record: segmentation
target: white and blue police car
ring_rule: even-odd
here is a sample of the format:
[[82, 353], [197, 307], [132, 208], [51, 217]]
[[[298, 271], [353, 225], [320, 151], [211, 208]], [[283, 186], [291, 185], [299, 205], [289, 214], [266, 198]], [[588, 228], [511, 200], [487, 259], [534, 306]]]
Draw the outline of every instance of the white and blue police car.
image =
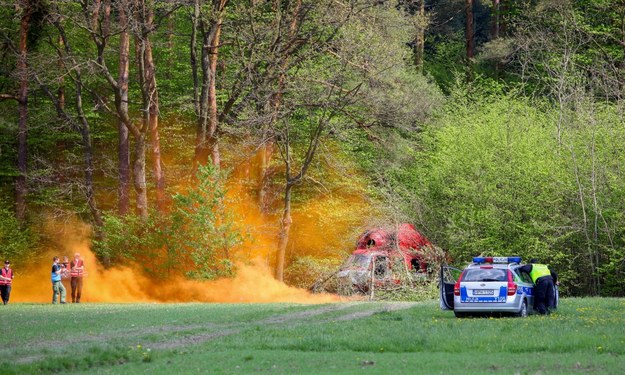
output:
[[[444, 310], [453, 310], [456, 317], [463, 317], [476, 314], [497, 313], [507, 313], [515, 316], [526, 317], [533, 312], [534, 294], [534, 284], [529, 274], [520, 271], [521, 263], [521, 257], [474, 257], [472, 263], [462, 270], [448, 266], [441, 267], [440, 280], [440, 307]], [[557, 288], [556, 290], [556, 306], [557, 304]]]

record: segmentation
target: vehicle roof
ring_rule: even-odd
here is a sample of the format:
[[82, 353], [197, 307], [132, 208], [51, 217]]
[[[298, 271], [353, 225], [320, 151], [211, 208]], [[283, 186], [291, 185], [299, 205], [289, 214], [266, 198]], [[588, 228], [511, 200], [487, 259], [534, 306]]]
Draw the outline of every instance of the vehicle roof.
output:
[[507, 269], [513, 267], [520, 266], [520, 264], [516, 263], [471, 263], [464, 268], [467, 269], [478, 269], [485, 266], [500, 269]]

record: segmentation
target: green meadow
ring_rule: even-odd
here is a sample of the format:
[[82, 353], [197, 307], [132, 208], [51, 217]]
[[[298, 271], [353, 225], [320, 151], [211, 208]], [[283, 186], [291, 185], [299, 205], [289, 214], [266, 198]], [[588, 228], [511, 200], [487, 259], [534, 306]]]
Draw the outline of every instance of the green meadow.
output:
[[379, 302], [355, 302], [319, 305], [279, 304], [91, 304], [69, 305], [15, 304], [1, 306], [0, 360], [3, 374], [45, 373], [166, 374], [213, 373], [236, 374], [262, 373], [297, 374], [341, 373], [546, 374], [596, 373], [625, 374], [625, 299], [607, 298], [568, 298], [561, 300], [560, 310], [549, 316], [531, 316], [527, 319], [500, 317], [456, 319], [452, 313], [439, 310], [437, 301], [413, 303]]

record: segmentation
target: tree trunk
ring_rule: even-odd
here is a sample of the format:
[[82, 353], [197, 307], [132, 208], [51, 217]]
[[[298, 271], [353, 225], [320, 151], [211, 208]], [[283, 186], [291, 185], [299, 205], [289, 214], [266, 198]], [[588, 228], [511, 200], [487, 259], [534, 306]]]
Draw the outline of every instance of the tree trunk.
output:
[[167, 66], [165, 79], [170, 80], [173, 78], [172, 74], [172, 69], [174, 69], [176, 56], [174, 46], [175, 48], [174, 39], [174, 15], [175, 14], [171, 13], [167, 15], [167, 47], [169, 55], [167, 61], [168, 66]]
[[152, 155], [153, 172], [155, 180], [156, 190], [156, 201], [158, 212], [164, 212], [166, 203], [165, 178], [162, 168], [160, 149], [160, 138], [158, 126], [159, 112], [158, 92], [156, 83], [155, 68], [153, 59], [151, 42], [147, 38], [146, 43], [145, 57], [146, 79], [149, 97], [148, 116], [148, 127], [150, 131]]
[[126, 123], [129, 119], [128, 108], [129, 63], [129, 47], [130, 45], [128, 28], [128, 20], [126, 12], [127, 1], [120, 1], [119, 12], [119, 21], [121, 29], [120, 36], [118, 82], [113, 88], [117, 93], [116, 98], [116, 109], [118, 113], [118, 167], [119, 171], [118, 192], [118, 211], [120, 215], [127, 215], [130, 205], [130, 156], [129, 133], [130, 124]]
[[[136, 39], [137, 44], [136, 49], [139, 77], [142, 96], [143, 108], [143, 125], [140, 132], [141, 144], [146, 142], [145, 136], [147, 131], [150, 131], [151, 141], [152, 161], [153, 173], [155, 180], [157, 210], [162, 213], [165, 209], [166, 198], [165, 191], [165, 181], [164, 174], [162, 170], [160, 152], [160, 138], [158, 130], [158, 116], [159, 106], [155, 72], [150, 35], [154, 26], [154, 11], [153, 4], [147, 4], [143, 1], [138, 1], [139, 6], [137, 7], [136, 14], [140, 29]], [[135, 163], [135, 172], [142, 170], [145, 173], [145, 155], [143, 155], [143, 169], [137, 167], [136, 161]], [[140, 184], [137, 183], [137, 178], [135, 175], [135, 189], [138, 189]], [[143, 195], [145, 186], [145, 174], [143, 178], [144, 187], [140, 188]], [[138, 201], [136, 206], [141, 207], [143, 203]], [[146, 201], [146, 213], [147, 211], [147, 199]], [[134, 140], [139, 143], [138, 139]]]
[[32, 12], [33, 10], [29, 1], [25, 1], [22, 5], [23, 9], [20, 25], [20, 35], [16, 68], [20, 83], [18, 94], [18, 111], [19, 115], [18, 126], [18, 166], [19, 174], [16, 179], [16, 217], [20, 224], [24, 222], [26, 214], [26, 207], [27, 185], [26, 179], [28, 150], [27, 149], [27, 138], [28, 98], [28, 78], [27, 55], [27, 38]]
[[500, 0], [499, 7], [499, 36], [505, 36], [507, 30], [506, 17], [509, 10], [509, 3], [508, 5], [509, 0]]
[[[191, 14], [192, 29], [189, 48], [190, 48], [190, 63], [192, 72], [193, 88], [193, 102], [195, 114], [199, 119], [200, 115], [199, 94], [199, 85], [197, 55], [197, 40], [198, 26], [200, 14], [200, 7], [199, 0], [194, 0], [194, 9], [192, 15]], [[196, 139], [196, 148], [198, 143]]]
[[[211, 155], [213, 165], [219, 167], [220, 163], [219, 145], [217, 136], [218, 116], [217, 104], [216, 85], [216, 79], [218, 54], [223, 18], [223, 13], [220, 11], [217, 21], [215, 34], [211, 41], [209, 53], [210, 71], [210, 80], [208, 96], [209, 106], [208, 143]], [[225, 0], [221, 0], [220, 6], [223, 7], [226, 2]]]
[[[65, 75], [62, 75], [59, 79], [59, 87], [57, 91], [57, 95], [60, 107], [63, 111], [65, 108]], [[63, 41], [61, 37], [59, 37], [59, 42], [58, 40], [59, 47], [60, 49], [64, 49]], [[61, 59], [59, 58], [58, 64], [60, 69], [64, 69], [64, 65]]]
[[134, 178], [134, 186], [136, 193], [136, 211], [139, 216], [145, 220], [148, 218], [148, 204], [147, 197], [146, 178], [145, 139], [145, 133], [141, 133], [135, 137], [134, 168], [133, 174]]
[[500, 0], [492, 0], [491, 23], [491, 40], [493, 40], [499, 38], [500, 30]]
[[276, 279], [282, 282], [284, 279], [284, 269], [286, 254], [286, 250], [288, 243], [290, 230], [292, 222], [291, 213], [291, 197], [292, 189], [294, 185], [288, 182], [287, 182], [284, 199], [284, 208], [281, 223], [278, 248], [276, 270]]
[[474, 25], [473, 4], [473, 0], [465, 0], [466, 21], [465, 28], [466, 50], [466, 55], [469, 65], [471, 60], [474, 56]]
[[204, 22], [202, 22], [202, 31], [203, 35], [201, 53], [201, 63], [202, 81], [199, 89], [198, 110], [198, 121], [196, 131], [196, 139], [194, 161], [194, 171], [200, 165], [206, 165], [208, 161], [209, 149], [207, 142], [208, 126], [209, 97], [210, 75], [210, 61], [209, 56], [211, 32], [206, 29]]
[[86, 200], [94, 221], [96, 227], [103, 227], [103, 220], [95, 198], [93, 183], [93, 150], [89, 125], [84, 115], [82, 107], [82, 98], [80, 85], [77, 83], [77, 107], [82, 123], [80, 131], [82, 141], [84, 162], [85, 166], [84, 170], [85, 180]]
[[417, 34], [415, 39], [414, 54], [414, 62], [418, 72], [421, 73], [423, 70], [424, 55], [425, 33], [426, 26], [425, 9], [425, 0], [419, 0], [419, 7], [417, 23]]
[[620, 68], [625, 71], [625, 11], [620, 12], [620, 39], [619, 41], [622, 48], [623, 56], [621, 60]]
[[[213, 3], [213, 13], [208, 23], [204, 21], [200, 22], [203, 36], [201, 61], [202, 79], [200, 90], [197, 69], [197, 58], [195, 50], [195, 42], [197, 31], [197, 22], [200, 15], [200, 10], [197, 1], [192, 19], [193, 25], [191, 57], [194, 83], [194, 98], [197, 99], [196, 112], [198, 119], [194, 160], [194, 170], [200, 165], [205, 165], [210, 157], [214, 166], [220, 166], [220, 157], [217, 133], [218, 125], [218, 114], [216, 88], [216, 78], [219, 47], [223, 19], [228, 0], [219, 0]], [[198, 99], [198, 90], [200, 94]]]

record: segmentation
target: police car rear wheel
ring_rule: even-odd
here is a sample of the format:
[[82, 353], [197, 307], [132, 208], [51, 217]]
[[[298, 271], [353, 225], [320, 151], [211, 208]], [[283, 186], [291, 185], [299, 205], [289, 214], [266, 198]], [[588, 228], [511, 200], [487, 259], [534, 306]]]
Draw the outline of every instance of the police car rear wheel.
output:
[[528, 308], [527, 301], [525, 300], [523, 300], [520, 310], [515, 314], [515, 316], [520, 317], [528, 317]]

